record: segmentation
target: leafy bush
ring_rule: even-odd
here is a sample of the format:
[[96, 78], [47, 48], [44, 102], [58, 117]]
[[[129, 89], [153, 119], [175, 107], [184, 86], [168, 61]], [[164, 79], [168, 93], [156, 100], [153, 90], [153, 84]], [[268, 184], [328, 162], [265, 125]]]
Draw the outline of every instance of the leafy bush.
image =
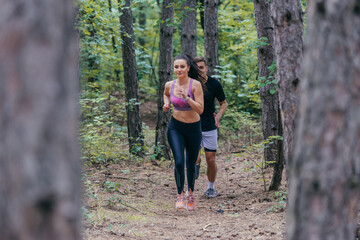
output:
[[122, 125], [126, 120], [125, 105], [118, 100], [117, 97], [107, 94], [99, 93], [95, 91], [84, 91], [81, 96], [80, 103], [81, 122], [80, 131], [80, 140], [83, 156], [89, 163], [106, 163], [110, 161], [119, 161], [121, 156], [127, 155], [127, 128]]
[[242, 112], [237, 109], [233, 107], [229, 106], [226, 111], [221, 121], [221, 125], [219, 133], [221, 138], [225, 138], [227, 142], [231, 145], [230, 149], [233, 148], [237, 149], [252, 145], [252, 144], [261, 142], [262, 138], [261, 123], [259, 119], [253, 116], [247, 112]]
[[[117, 95], [101, 93], [94, 87], [91, 91], [87, 90], [83, 91], [80, 97], [80, 109], [81, 119], [79, 135], [83, 158], [87, 164], [106, 164], [110, 162], [116, 162], [122, 160], [141, 162], [146, 160], [143, 158], [139, 158], [129, 153], [127, 128], [126, 123], [126, 105], [134, 102], [127, 103]], [[153, 161], [160, 148], [155, 146], [155, 130], [150, 129], [144, 122], [142, 128], [145, 139], [143, 148], [140, 146], [134, 149], [140, 150], [145, 149], [146, 154], [145, 157]]]

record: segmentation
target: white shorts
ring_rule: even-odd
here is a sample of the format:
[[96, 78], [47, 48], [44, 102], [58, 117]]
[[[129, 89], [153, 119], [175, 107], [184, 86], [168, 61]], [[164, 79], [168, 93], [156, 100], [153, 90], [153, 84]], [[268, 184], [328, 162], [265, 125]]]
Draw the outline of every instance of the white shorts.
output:
[[205, 151], [216, 152], [216, 151], [218, 147], [217, 142], [218, 135], [218, 131], [217, 129], [209, 131], [203, 132], [202, 133], [202, 140], [201, 145], [204, 147]]

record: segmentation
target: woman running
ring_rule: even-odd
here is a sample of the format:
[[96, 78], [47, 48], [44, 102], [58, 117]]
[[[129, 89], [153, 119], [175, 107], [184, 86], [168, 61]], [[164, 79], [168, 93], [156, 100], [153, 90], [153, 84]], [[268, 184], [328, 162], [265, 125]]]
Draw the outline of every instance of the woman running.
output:
[[170, 108], [170, 102], [173, 107], [173, 113], [168, 128], [167, 137], [174, 156], [175, 162], [174, 172], [178, 195], [176, 203], [176, 209], [186, 209], [184, 193], [185, 174], [184, 170], [185, 164], [184, 148], [186, 151], [186, 162], [188, 189], [187, 209], [191, 211], [195, 209], [194, 201], [195, 167], [200, 147], [202, 135], [200, 121], [200, 115], [203, 111], [203, 90], [202, 85], [203, 79], [197, 65], [190, 56], [182, 54], [175, 57], [174, 62], [174, 72], [177, 77], [175, 80], [167, 82], [165, 86], [163, 111], [168, 112]]

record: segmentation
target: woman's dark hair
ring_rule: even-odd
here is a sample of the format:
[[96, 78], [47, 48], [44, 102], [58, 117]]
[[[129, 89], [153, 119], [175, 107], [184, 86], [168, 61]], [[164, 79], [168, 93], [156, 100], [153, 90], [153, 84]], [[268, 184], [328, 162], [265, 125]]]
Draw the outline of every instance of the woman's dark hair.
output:
[[201, 72], [192, 57], [186, 54], [179, 54], [181, 55], [177, 55], [174, 59], [174, 61], [177, 60], [182, 59], [186, 61], [188, 66], [190, 66], [190, 68], [188, 74], [189, 77], [197, 80], [200, 81], [204, 89], [205, 87], [205, 82], [206, 80], [201, 76]]

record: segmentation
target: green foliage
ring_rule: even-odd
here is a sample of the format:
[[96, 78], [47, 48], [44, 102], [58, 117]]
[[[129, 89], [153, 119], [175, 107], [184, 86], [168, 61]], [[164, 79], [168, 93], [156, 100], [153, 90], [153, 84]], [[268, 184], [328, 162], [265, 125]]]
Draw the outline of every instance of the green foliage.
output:
[[254, 116], [247, 112], [242, 112], [235, 108], [230, 108], [226, 110], [226, 114], [222, 117], [221, 122], [220, 132], [221, 136], [226, 136], [227, 141], [232, 141], [233, 145], [242, 146], [249, 146], [255, 143], [260, 142], [262, 137], [261, 124], [258, 118]]
[[[118, 1], [114, 0], [100, 0], [78, 0], [79, 12], [77, 25], [80, 35], [80, 45], [81, 53], [80, 57], [81, 89], [81, 120], [80, 139], [84, 158], [88, 163], [101, 164], [124, 159], [138, 159], [128, 152], [128, 145], [125, 105], [134, 106], [144, 101], [154, 101], [157, 97], [158, 82], [157, 77], [159, 57], [159, 29], [161, 5], [154, 0], [133, 0], [131, 7], [134, 19], [133, 23], [140, 94], [142, 98], [139, 102], [130, 100], [129, 103], [120, 103], [120, 95], [124, 95], [123, 69], [119, 18], [121, 14]], [[259, 91], [262, 84], [258, 78], [257, 55], [257, 48], [266, 44], [266, 39], [258, 39], [256, 33], [253, 4], [251, 0], [240, 1], [230, 0], [219, 4], [219, 64], [216, 76], [223, 85], [229, 106], [225, 115], [222, 120], [221, 134], [227, 134], [230, 141], [246, 146], [258, 141], [261, 137], [261, 126], [258, 120], [261, 113]], [[180, 36], [181, 18], [181, 7], [182, 1], [175, 1], [175, 14], [173, 24], [175, 29], [174, 38], [174, 55], [179, 54], [181, 50]], [[162, 147], [155, 148], [154, 139], [156, 135], [146, 128], [146, 157], [153, 159]], [[200, 23], [200, 14], [197, 14], [198, 20], [198, 55], [204, 55], [204, 44], [203, 33]], [[146, 20], [140, 23], [139, 19], [145, 12]], [[267, 79], [264, 84], [274, 83], [274, 79]]]
[[111, 193], [112, 192], [118, 192], [120, 191], [121, 183], [119, 182], [106, 181], [104, 184], [105, 189], [106, 191]]
[[107, 163], [111, 161], [118, 161], [122, 155], [127, 155], [124, 149], [126, 149], [127, 137], [127, 128], [123, 126], [125, 117], [125, 105], [119, 103], [118, 99], [112, 95], [99, 93], [94, 91], [84, 91], [81, 96], [80, 103], [81, 118], [80, 141], [83, 153], [83, 157], [90, 163]]
[[131, 100], [130, 98], [128, 102], [125, 102], [126, 108], [127, 106], [130, 111], [134, 111], [134, 107], [141, 104], [142, 103], [137, 102], [137, 99], [133, 98]]
[[80, 34], [80, 62], [81, 84], [82, 88], [86, 88], [88, 82], [97, 82], [101, 90], [117, 89], [119, 83], [119, 73], [122, 69], [121, 60], [121, 53], [119, 50], [119, 46], [121, 42], [120, 33], [119, 12], [113, 7], [117, 7], [117, 2], [113, 0], [111, 2], [113, 8], [109, 9], [108, 1], [82, 0], [78, 0], [79, 11], [78, 22], [78, 27]]
[[[269, 144], [270, 145], [274, 144], [275, 141], [283, 141], [283, 137], [278, 135], [274, 135], [276, 136], [269, 136], [268, 139], [267, 139], [263, 141], [262, 142], [263, 148], [269, 148]], [[270, 162], [267, 164], [271, 164]]]
[[[110, 7], [107, 0], [102, 0], [98, 1], [92, 0], [78, 0], [79, 12], [77, 25], [80, 33], [80, 62], [81, 84], [82, 89], [87, 89], [90, 83], [98, 83], [99, 90], [111, 92], [124, 89], [123, 76], [122, 74], [123, 70], [121, 46], [120, 24], [119, 19], [121, 14], [118, 1], [114, 0], [110, 0]], [[159, 9], [153, 1], [145, 1], [134, 0], [131, 8], [133, 12], [134, 19], [137, 19], [141, 11], [146, 13], [146, 23], [145, 27], [140, 26], [138, 21], [134, 21], [134, 28], [135, 42], [141, 37], [145, 39], [145, 45], [141, 46], [136, 43], [136, 54], [140, 87], [144, 93], [155, 95], [157, 93], [156, 88], [156, 67], [158, 60], [158, 27], [155, 23], [159, 18]], [[146, 8], [139, 8], [142, 4]]]
[[[222, 83], [229, 103], [231, 103], [230, 107], [235, 106], [238, 110], [248, 112], [252, 114], [260, 115], [260, 98], [258, 85], [256, 84], [258, 72], [257, 61], [257, 47], [265, 43], [263, 40], [258, 40], [255, 25], [254, 10], [253, 1], [248, 0], [244, 1], [239, 1], [231, 0], [219, 6], [219, 62], [220, 66], [218, 68], [220, 76], [217, 76]], [[222, 76], [223, 67], [228, 65], [228, 71], [231, 71], [231, 82]]]
[[278, 86], [277, 85], [277, 79], [275, 78], [276, 70], [276, 61], [274, 61], [268, 68], [270, 72], [268, 77], [259, 77], [259, 79], [257, 83], [259, 87], [260, 88], [264, 87], [268, 85], [272, 85], [272, 88], [269, 90], [270, 94], [275, 94], [277, 91]]
[[[264, 39], [257, 39], [253, 9], [253, 2], [249, 0], [239, 2], [234, 0], [230, 0], [219, 5], [219, 55], [218, 78], [224, 84], [224, 88], [228, 101], [242, 111], [246, 111], [259, 116], [260, 108], [259, 87], [257, 83], [257, 56], [256, 49], [264, 43]], [[121, 50], [120, 24], [119, 20], [120, 14], [118, 1], [110, 0], [110, 6], [108, 0], [78, 0], [79, 11], [78, 24], [81, 40], [80, 68], [82, 89], [88, 89], [93, 84], [97, 84], [97, 88], [103, 92], [124, 91], [122, 55]], [[157, 95], [157, 77], [159, 57], [159, 23], [161, 7], [154, 0], [133, 0], [131, 7], [134, 19], [133, 20], [140, 93], [147, 101]], [[181, 9], [182, 1], [175, 1], [175, 14], [173, 23], [175, 28], [174, 41], [174, 55], [180, 54], [181, 49], [180, 34], [182, 14]], [[204, 51], [203, 32], [200, 25], [200, 14], [198, 14], [198, 55], [203, 55]], [[146, 15], [145, 25], [140, 24], [139, 19], [142, 13]], [[200, 4], [196, 7], [199, 11]]]
[[284, 211], [286, 203], [287, 195], [287, 191], [277, 191], [279, 192], [275, 192], [273, 196], [277, 203], [269, 208], [267, 211], [268, 213], [269, 211], [276, 212], [280, 212]]
[[123, 200], [118, 194], [116, 194], [111, 196], [107, 199], [106, 204], [107, 206], [111, 208], [113, 208], [118, 204], [122, 204]]
[[243, 170], [245, 172], [249, 172], [254, 173], [259, 175], [259, 181], [263, 184], [264, 190], [265, 191], [267, 191], [267, 187], [265, 174], [265, 170], [267, 167], [268, 162], [265, 162], [263, 157], [259, 158], [257, 153], [261, 152], [262, 148], [262, 144], [254, 144], [246, 148], [246, 151], [242, 152], [236, 154], [237, 156], [246, 157], [245, 164], [245, 166]]
[[[134, 100], [126, 103], [117, 95], [99, 93], [94, 87], [93, 90], [83, 91], [80, 97], [80, 107], [81, 121], [79, 137], [82, 151], [83, 158], [87, 164], [107, 164], [111, 162], [117, 162], [123, 160], [130, 161], [134, 163], [138, 163], [146, 161], [143, 157], [137, 157], [137, 152], [145, 152], [145, 156], [154, 161], [156, 155], [161, 151], [161, 146], [155, 146], [155, 131], [151, 129], [143, 123], [142, 127], [145, 139], [144, 140], [145, 143], [143, 147], [139, 145], [134, 146], [134, 154], [129, 152], [128, 141], [128, 137], [126, 123], [126, 105], [131, 107], [140, 104]], [[95, 84], [90, 85], [95, 86]]]

